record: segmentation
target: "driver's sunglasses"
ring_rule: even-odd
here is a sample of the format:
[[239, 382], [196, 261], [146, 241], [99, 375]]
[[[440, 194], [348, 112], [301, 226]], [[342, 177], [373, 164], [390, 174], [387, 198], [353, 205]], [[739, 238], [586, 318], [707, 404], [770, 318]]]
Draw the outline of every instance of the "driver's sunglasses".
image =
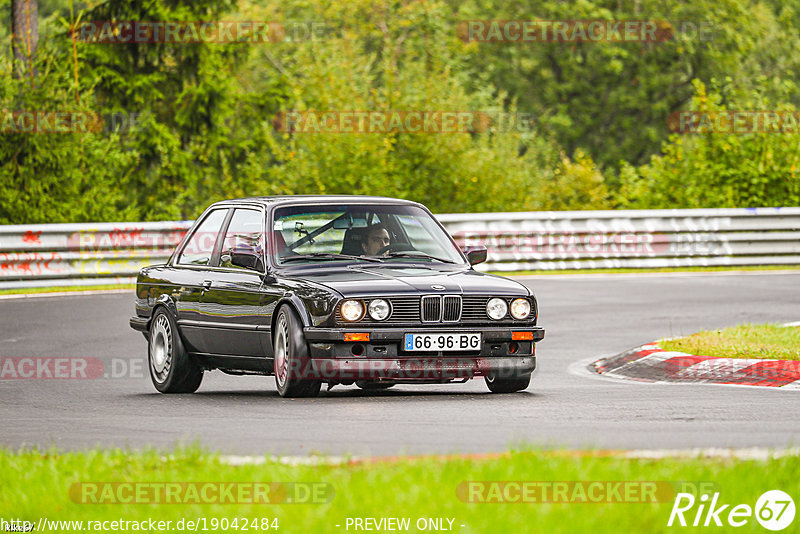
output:
[[369, 238], [371, 239], [370, 240], [374, 242], [378, 242], [383, 243], [388, 245], [390, 242], [390, 238], [386, 237], [373, 236]]

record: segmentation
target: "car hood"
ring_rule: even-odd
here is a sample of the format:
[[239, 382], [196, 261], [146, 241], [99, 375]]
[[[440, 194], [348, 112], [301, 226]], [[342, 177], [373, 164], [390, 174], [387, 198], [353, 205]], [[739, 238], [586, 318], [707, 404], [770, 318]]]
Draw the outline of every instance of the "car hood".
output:
[[447, 270], [417, 266], [359, 266], [343, 268], [317, 270], [313, 272], [304, 271], [300, 278], [329, 287], [345, 297], [362, 297], [380, 295], [454, 294], [485, 295], [528, 296], [530, 292], [525, 286], [513, 280], [468, 269]]

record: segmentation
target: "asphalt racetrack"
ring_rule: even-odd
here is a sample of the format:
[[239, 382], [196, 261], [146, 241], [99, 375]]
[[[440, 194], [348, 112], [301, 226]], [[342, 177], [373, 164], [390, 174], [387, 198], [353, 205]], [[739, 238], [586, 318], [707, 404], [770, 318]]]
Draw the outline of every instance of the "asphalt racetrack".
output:
[[315, 399], [283, 399], [277, 395], [273, 377], [232, 377], [216, 371], [207, 374], [197, 394], [167, 396], [156, 392], [147, 373], [145, 338], [127, 326], [134, 309], [133, 293], [49, 297], [0, 300], [0, 357], [78, 356], [100, 358], [109, 371], [123, 376], [87, 380], [27, 379], [0, 379], [0, 419], [4, 423], [0, 445], [16, 448], [23, 445], [74, 449], [104, 446], [139, 448], [198, 443], [208, 449], [233, 454], [305, 454], [310, 453], [372, 455], [500, 451], [515, 445], [528, 444], [546, 447], [601, 448], [787, 447], [800, 445], [800, 391], [749, 387], [652, 384], [615, 381], [575, 372], [577, 362], [616, 353], [658, 338], [747, 322], [787, 322], [800, 320], [800, 272], [778, 271], [767, 273], [714, 273], [615, 275], [544, 276], [519, 279], [536, 291], [546, 337], [537, 347], [539, 369], [527, 391], [504, 395], [490, 395], [482, 379], [451, 385], [401, 385], [384, 392], [364, 392], [355, 387], [337, 387]]

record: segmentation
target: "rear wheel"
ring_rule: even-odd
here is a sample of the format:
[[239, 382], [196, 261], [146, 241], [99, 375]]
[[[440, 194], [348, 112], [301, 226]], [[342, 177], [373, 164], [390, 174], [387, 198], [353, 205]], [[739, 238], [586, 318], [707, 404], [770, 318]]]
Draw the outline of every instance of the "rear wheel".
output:
[[497, 378], [494, 374], [490, 374], [485, 377], [485, 381], [487, 386], [492, 393], [509, 393], [524, 390], [530, 385], [531, 375], [529, 372], [528, 374], [516, 377], [508, 378]]
[[156, 389], [163, 393], [191, 393], [196, 391], [200, 385], [203, 377], [203, 369], [192, 360], [186, 352], [172, 316], [163, 308], [159, 308], [155, 313], [151, 322], [148, 346], [148, 359], [151, 378]]
[[273, 338], [274, 358], [274, 369], [276, 384], [279, 394], [283, 397], [316, 397], [321, 389], [321, 381], [313, 377], [309, 355], [308, 346], [303, 335], [300, 321], [291, 307], [284, 305], [278, 311]]

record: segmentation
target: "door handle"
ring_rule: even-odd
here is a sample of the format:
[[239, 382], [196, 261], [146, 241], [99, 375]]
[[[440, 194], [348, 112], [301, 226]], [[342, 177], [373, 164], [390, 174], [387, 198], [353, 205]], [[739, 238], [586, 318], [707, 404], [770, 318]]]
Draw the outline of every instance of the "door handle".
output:
[[202, 286], [203, 290], [207, 290], [211, 288], [212, 282], [211, 280], [205, 280], [202, 284]]

